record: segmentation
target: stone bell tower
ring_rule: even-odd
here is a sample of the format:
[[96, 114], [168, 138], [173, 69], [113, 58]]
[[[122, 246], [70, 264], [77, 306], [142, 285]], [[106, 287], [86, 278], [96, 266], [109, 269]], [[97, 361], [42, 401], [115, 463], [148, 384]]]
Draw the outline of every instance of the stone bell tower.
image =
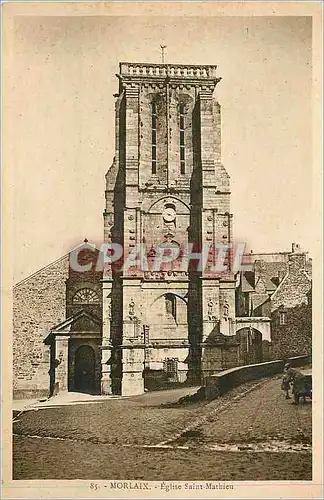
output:
[[[114, 161], [106, 176], [106, 207], [104, 213], [104, 233], [106, 242], [121, 243], [126, 255], [139, 244], [144, 248], [148, 264], [156, 257], [156, 245], [167, 243], [179, 249], [179, 257], [191, 243], [197, 250], [206, 244], [216, 248], [218, 244], [227, 244], [232, 242], [232, 217], [230, 213], [230, 198], [229, 177], [221, 163], [221, 111], [215, 95], [215, 88], [220, 79], [216, 75], [216, 66], [197, 66], [162, 64], [120, 63], [119, 80], [119, 92], [115, 95], [116, 131], [116, 151]], [[183, 382], [200, 379], [213, 371], [215, 357], [214, 340], [220, 334], [233, 336], [235, 328], [234, 279], [230, 267], [218, 275], [211, 271], [215, 256], [209, 253], [206, 267], [200, 271], [191, 267], [184, 269], [175, 262], [165, 265], [162, 269], [133, 267], [126, 270], [117, 265], [107, 266], [104, 272], [103, 286], [102, 393], [138, 394], [144, 392], [144, 386], [159, 378]]]

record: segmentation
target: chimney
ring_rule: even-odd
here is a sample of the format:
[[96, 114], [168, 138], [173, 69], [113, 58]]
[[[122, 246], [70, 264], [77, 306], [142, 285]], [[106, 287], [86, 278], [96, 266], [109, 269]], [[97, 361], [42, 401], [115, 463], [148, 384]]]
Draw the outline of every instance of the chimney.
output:
[[289, 269], [292, 270], [292, 268], [297, 269], [305, 269], [306, 263], [306, 254], [304, 253], [298, 253], [294, 252], [296, 253], [291, 253], [289, 256]]
[[301, 251], [300, 248], [300, 244], [293, 242], [292, 245], [292, 253], [299, 253]]

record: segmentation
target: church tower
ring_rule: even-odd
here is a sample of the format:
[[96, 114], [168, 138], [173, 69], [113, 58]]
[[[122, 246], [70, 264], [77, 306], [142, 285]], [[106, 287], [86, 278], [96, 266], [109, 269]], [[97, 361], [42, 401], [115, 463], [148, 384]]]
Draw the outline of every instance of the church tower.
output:
[[219, 351], [213, 347], [219, 335], [231, 336], [235, 334], [235, 284], [229, 261], [226, 271], [217, 274], [210, 271], [215, 264], [215, 252], [211, 250], [202, 269], [191, 266], [185, 270], [177, 261], [166, 263], [160, 270], [149, 264], [156, 258], [156, 245], [170, 244], [180, 258], [191, 244], [196, 251], [208, 244], [214, 251], [219, 244], [230, 244], [232, 240], [232, 216], [230, 212], [230, 194], [229, 177], [221, 162], [221, 109], [214, 92], [220, 79], [216, 74], [216, 66], [126, 63], [122, 62], [118, 76], [119, 87], [115, 105], [116, 151], [113, 163], [106, 175], [106, 205], [104, 213], [104, 230], [105, 242], [120, 243], [124, 250], [124, 261], [132, 250], [141, 248], [149, 265], [124, 268], [117, 265], [105, 266], [103, 281], [102, 392], [127, 395], [144, 393], [144, 387], [153, 388], [161, 383], [199, 381], [214, 371]]

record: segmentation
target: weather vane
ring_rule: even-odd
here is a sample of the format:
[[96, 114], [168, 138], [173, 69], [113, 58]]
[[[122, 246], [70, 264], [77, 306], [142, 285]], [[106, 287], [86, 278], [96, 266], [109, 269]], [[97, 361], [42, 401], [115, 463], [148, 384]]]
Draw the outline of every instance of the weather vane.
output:
[[165, 45], [160, 45], [161, 51], [161, 55], [162, 63], [163, 65], [165, 61], [164, 56], [164, 51], [167, 46]]

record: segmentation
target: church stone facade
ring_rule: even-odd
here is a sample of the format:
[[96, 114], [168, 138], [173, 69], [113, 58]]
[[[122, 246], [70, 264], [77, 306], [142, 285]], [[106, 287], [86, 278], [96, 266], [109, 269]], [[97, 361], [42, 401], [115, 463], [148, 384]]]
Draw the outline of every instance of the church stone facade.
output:
[[[86, 241], [79, 248], [79, 263], [90, 264], [86, 272], [75, 269], [68, 254], [14, 286], [13, 347], [14, 397], [47, 396], [63, 390], [92, 393], [132, 395], [155, 389], [183, 384], [202, 384], [210, 374], [242, 364], [259, 362], [271, 358], [271, 319], [274, 325], [278, 346], [285, 346], [285, 354], [296, 353], [289, 343], [289, 332], [302, 339], [304, 330], [278, 326], [277, 315], [289, 310], [291, 289], [305, 310], [311, 286], [308, 270], [296, 265], [283, 264], [274, 253], [270, 264], [264, 263], [265, 256], [249, 257], [254, 267], [250, 273], [235, 272], [228, 257], [224, 271], [214, 273], [215, 253], [209, 253], [201, 271], [196, 265], [180, 266], [189, 248], [199, 252], [205, 243], [215, 249], [218, 244], [233, 244], [233, 235], [229, 177], [221, 161], [221, 109], [216, 97], [216, 87], [220, 80], [216, 74], [216, 66], [120, 63], [119, 90], [115, 97], [115, 157], [106, 175], [104, 222], [104, 244], [120, 244], [124, 251], [123, 259], [97, 267], [103, 256]], [[166, 246], [176, 251], [178, 258], [155, 268], [157, 249]], [[122, 266], [129, 254], [139, 249], [147, 265]], [[297, 248], [285, 260], [306, 262]], [[297, 308], [291, 318], [303, 315]], [[281, 350], [277, 348], [272, 351], [278, 358]], [[299, 342], [300, 350], [306, 342]]]
[[[156, 244], [171, 243], [181, 248], [191, 243], [200, 246], [205, 242], [213, 245], [232, 242], [232, 216], [230, 212], [230, 196], [229, 177], [221, 162], [221, 111], [215, 95], [215, 88], [220, 79], [216, 75], [216, 66], [195, 66], [138, 64], [120, 63], [119, 91], [116, 97], [116, 155], [113, 164], [106, 177], [106, 207], [104, 215], [105, 242], [119, 242], [127, 252], [138, 244], [144, 244], [149, 258]], [[148, 379], [157, 370], [168, 369], [177, 373], [181, 380], [195, 380], [210, 373], [213, 363], [213, 355], [217, 356], [209, 346], [211, 338], [218, 333], [233, 336], [235, 332], [235, 285], [234, 276], [230, 269], [219, 278], [208, 273], [208, 267], [202, 273], [180, 270], [175, 264], [162, 271], [131, 269], [124, 272], [107, 269], [103, 277], [103, 343], [102, 376], [103, 392], [110, 392], [112, 380], [117, 380], [122, 372], [122, 394], [144, 392], [143, 365]], [[108, 362], [112, 355], [114, 359], [113, 365]]]

